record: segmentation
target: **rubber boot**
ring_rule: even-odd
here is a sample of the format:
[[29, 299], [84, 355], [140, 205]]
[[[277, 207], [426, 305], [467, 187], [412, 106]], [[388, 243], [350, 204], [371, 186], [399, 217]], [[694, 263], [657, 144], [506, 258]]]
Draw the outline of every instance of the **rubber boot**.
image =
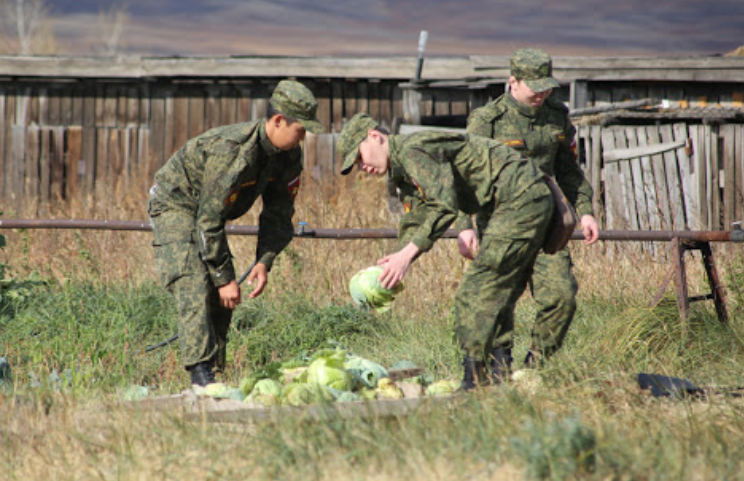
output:
[[509, 380], [510, 376], [511, 367], [513, 360], [510, 348], [499, 347], [492, 350], [489, 356], [489, 374], [491, 383], [495, 385]]
[[203, 361], [187, 368], [190, 373], [192, 385], [205, 386], [215, 382], [215, 378], [212, 367], [212, 361]]
[[484, 380], [484, 375], [483, 375], [485, 364], [483, 361], [476, 361], [469, 356], [465, 356], [463, 363], [463, 369], [464, 371], [463, 378], [459, 391], [471, 391], [482, 384]]

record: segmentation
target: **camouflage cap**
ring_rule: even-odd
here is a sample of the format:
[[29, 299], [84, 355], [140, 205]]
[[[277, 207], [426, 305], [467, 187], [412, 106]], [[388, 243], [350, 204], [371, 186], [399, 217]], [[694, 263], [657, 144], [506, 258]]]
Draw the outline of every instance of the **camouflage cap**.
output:
[[324, 132], [326, 128], [316, 119], [317, 103], [315, 97], [309, 89], [299, 82], [290, 80], [282, 80], [277, 85], [270, 99], [270, 103], [276, 111], [296, 120], [308, 131], [315, 134]]
[[352, 169], [359, 156], [359, 145], [367, 136], [369, 130], [377, 127], [378, 123], [366, 113], [358, 113], [349, 120], [341, 131], [337, 144], [337, 150], [344, 159], [341, 171], [341, 175], [347, 175]]
[[532, 48], [519, 49], [511, 56], [510, 61], [511, 75], [519, 80], [523, 80], [532, 91], [539, 93], [561, 86], [558, 82], [552, 75], [552, 60], [549, 54], [541, 50]]

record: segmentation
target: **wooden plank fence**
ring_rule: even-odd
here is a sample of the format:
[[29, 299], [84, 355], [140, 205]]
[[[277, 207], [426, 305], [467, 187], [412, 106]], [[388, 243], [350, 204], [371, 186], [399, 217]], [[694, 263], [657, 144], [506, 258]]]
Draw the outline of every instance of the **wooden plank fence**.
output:
[[610, 127], [580, 126], [578, 132], [586, 161], [585, 170], [595, 191], [595, 211], [604, 214], [603, 229], [678, 230], [710, 230], [729, 229], [732, 222], [743, 220], [744, 210], [744, 125], [738, 124], [721, 125], [718, 130], [710, 125], [692, 125], [679, 123], [667, 125], [615, 126]]

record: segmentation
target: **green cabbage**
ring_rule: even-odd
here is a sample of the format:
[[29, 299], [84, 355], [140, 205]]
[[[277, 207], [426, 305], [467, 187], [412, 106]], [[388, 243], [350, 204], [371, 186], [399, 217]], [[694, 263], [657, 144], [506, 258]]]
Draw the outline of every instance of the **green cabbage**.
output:
[[345, 369], [344, 364], [346, 357], [346, 351], [339, 350], [330, 355], [318, 357], [308, 367], [306, 372], [307, 376], [306, 381], [310, 384], [317, 384], [330, 387], [342, 391], [348, 391], [352, 389], [353, 375]]
[[397, 294], [403, 290], [403, 285], [401, 282], [392, 289], [387, 289], [383, 287], [378, 280], [384, 269], [379, 266], [372, 266], [356, 273], [350, 281], [349, 287], [351, 296], [357, 306], [367, 308], [372, 308], [381, 313], [389, 310], [392, 302]]
[[349, 371], [354, 377], [355, 384], [364, 386], [368, 388], [376, 388], [379, 380], [388, 376], [387, 370], [382, 366], [367, 359], [357, 356], [349, 356], [344, 364], [345, 369]]
[[282, 405], [298, 406], [302, 406], [321, 403], [334, 402], [334, 395], [324, 386], [317, 384], [310, 384], [292, 383], [283, 388], [281, 401]]
[[425, 391], [426, 395], [431, 396], [447, 396], [452, 394], [460, 388], [461, 382], [454, 380], [440, 380], [428, 386]]
[[378, 387], [375, 390], [378, 398], [385, 399], [400, 399], [404, 398], [404, 395], [400, 388], [391, 380], [388, 378], [384, 378], [379, 381]]

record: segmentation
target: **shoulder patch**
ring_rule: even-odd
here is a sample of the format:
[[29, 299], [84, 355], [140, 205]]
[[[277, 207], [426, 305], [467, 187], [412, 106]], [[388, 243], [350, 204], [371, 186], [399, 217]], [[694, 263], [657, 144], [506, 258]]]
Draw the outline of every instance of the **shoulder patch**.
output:
[[293, 179], [287, 184], [288, 191], [291, 198], [294, 199], [297, 195], [299, 191], [300, 183], [300, 176], [298, 176]]

